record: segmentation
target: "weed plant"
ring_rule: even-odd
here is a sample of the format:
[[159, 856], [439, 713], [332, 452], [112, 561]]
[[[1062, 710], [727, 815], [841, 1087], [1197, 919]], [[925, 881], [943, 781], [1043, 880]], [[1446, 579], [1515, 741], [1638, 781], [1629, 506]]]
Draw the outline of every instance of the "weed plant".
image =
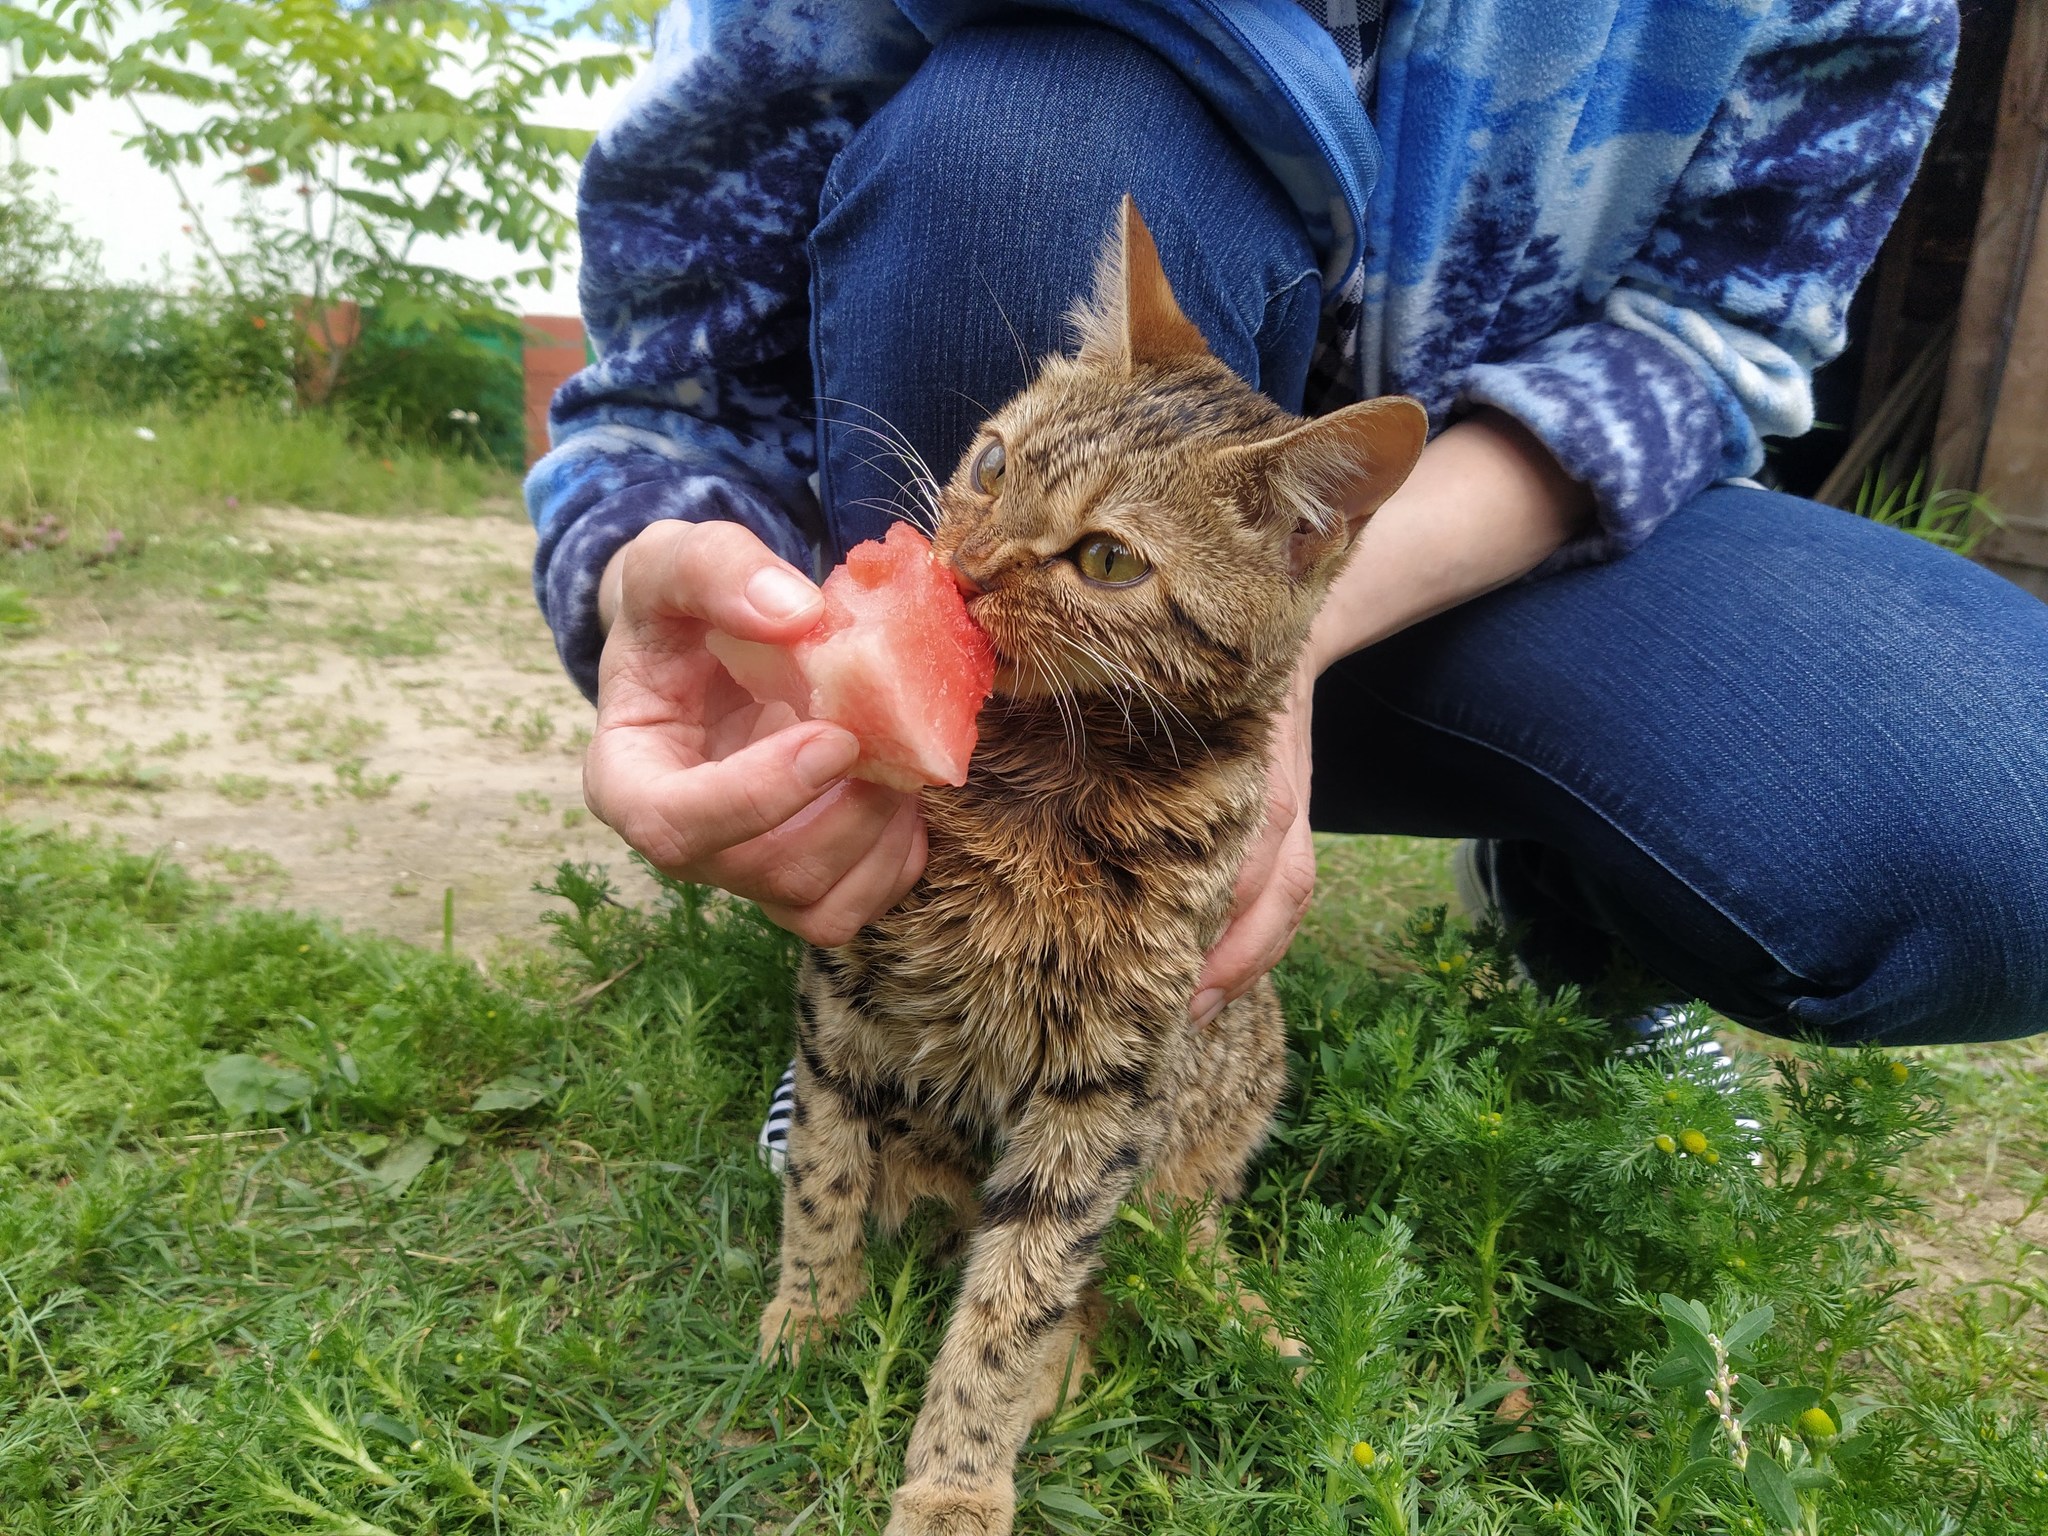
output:
[[[0, 1525], [23, 1536], [110, 1532], [541, 1533], [878, 1531], [955, 1279], [921, 1225], [871, 1251], [872, 1291], [835, 1339], [792, 1370], [755, 1363], [752, 1326], [772, 1268], [779, 1189], [751, 1148], [757, 1115], [786, 1056], [793, 942], [750, 910], [677, 886], [647, 911], [620, 906], [597, 871], [564, 867], [552, 946], [493, 969], [283, 913], [229, 910], [171, 863], [49, 833], [0, 827]], [[1494, 947], [1425, 914], [1380, 973], [1311, 956], [1285, 970], [1297, 1086], [1233, 1232], [1233, 1275], [1185, 1244], [1188, 1211], [1127, 1208], [1104, 1252], [1112, 1311], [1093, 1376], [1025, 1448], [1023, 1532], [1839, 1533], [2004, 1536], [2048, 1529], [2048, 1428], [2009, 1372], [1899, 1349], [1898, 1287], [1882, 1266], [1900, 1159], [1944, 1124], [1927, 1069], [1871, 1051], [1792, 1058], [1730, 1100], [1611, 1054], [1611, 1033], [1575, 1002], [1515, 985]], [[1256, 1285], [1308, 1363], [1274, 1355], [1240, 1297]]]
[[307, 384], [327, 354], [308, 341], [304, 273], [278, 261], [275, 236], [258, 227], [244, 229], [248, 250], [185, 288], [112, 283], [102, 273], [99, 249], [67, 226], [54, 199], [40, 196], [26, 168], [0, 166], [0, 401], [138, 420], [238, 406], [248, 418], [276, 417], [298, 406], [326, 421], [329, 436], [346, 434], [375, 458], [402, 444], [517, 469], [524, 450], [521, 324], [486, 299], [370, 306], [344, 360], [314, 391]]
[[[113, 416], [41, 407], [0, 415], [0, 635], [32, 631], [43, 600], [89, 595], [100, 604], [169, 591], [201, 600], [230, 617], [257, 613], [272, 580], [318, 581], [346, 573], [252, 533], [249, 519], [260, 505], [300, 505], [352, 515], [475, 515], [486, 498], [509, 513], [518, 485], [511, 475], [473, 460], [451, 459], [394, 443], [369, 452], [331, 415], [298, 416], [246, 403], [225, 402], [190, 414], [159, 412]], [[61, 530], [61, 541], [22, 539], [22, 548], [7, 549], [9, 530], [33, 530], [41, 523]]]

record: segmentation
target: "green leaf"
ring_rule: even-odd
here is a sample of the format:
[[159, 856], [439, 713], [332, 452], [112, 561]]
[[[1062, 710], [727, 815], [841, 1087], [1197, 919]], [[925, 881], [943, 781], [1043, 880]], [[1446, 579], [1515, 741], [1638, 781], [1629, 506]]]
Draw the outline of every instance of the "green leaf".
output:
[[1768, 1331], [1775, 1321], [1774, 1307], [1767, 1303], [1756, 1308], [1737, 1320], [1723, 1337], [1723, 1347], [1731, 1357], [1746, 1352], [1748, 1345]]
[[1766, 1389], [1756, 1394], [1742, 1410], [1738, 1418], [1744, 1427], [1777, 1425], [1788, 1422], [1820, 1401], [1820, 1392], [1809, 1387], [1786, 1386]]
[[415, 1136], [402, 1142], [378, 1162], [369, 1172], [369, 1186], [376, 1193], [392, 1198], [399, 1197], [432, 1161], [440, 1149], [436, 1142], [424, 1136]]
[[1462, 1413], [1475, 1412], [1498, 1401], [1526, 1383], [1504, 1378], [1473, 1389], [1458, 1405], [1457, 1412]]
[[558, 1075], [544, 1080], [522, 1073], [511, 1073], [494, 1080], [481, 1090], [468, 1108], [468, 1113], [507, 1112], [529, 1109], [551, 1097], [560, 1090], [566, 1079]]
[[0, 124], [11, 134], [18, 134], [25, 117], [47, 132], [53, 120], [53, 111], [69, 112], [79, 99], [93, 92], [97, 83], [89, 75], [75, 74], [44, 76], [30, 75], [0, 87]]
[[238, 1053], [221, 1057], [207, 1066], [202, 1075], [209, 1090], [222, 1108], [235, 1118], [283, 1114], [309, 1101], [312, 1093], [312, 1080], [303, 1072], [270, 1064], [253, 1055]]
[[1717, 1472], [1732, 1471], [1732, 1464], [1721, 1456], [1696, 1456], [1668, 1480], [1653, 1496], [1652, 1503], [1661, 1503], [1691, 1484]]
[[426, 1118], [422, 1131], [423, 1136], [439, 1145], [452, 1148], [463, 1145], [468, 1140], [467, 1133], [449, 1128], [435, 1117], [430, 1115]]
[[1690, 1350], [1681, 1346], [1676, 1348], [1647, 1376], [1648, 1384], [1660, 1390], [1703, 1383], [1713, 1375], [1711, 1364], [1705, 1364]]
[[1768, 1455], [1753, 1449], [1748, 1460], [1745, 1475], [1750, 1492], [1769, 1521], [1784, 1529], [1796, 1531], [1801, 1524], [1802, 1514], [1796, 1493], [1783, 1468]]
[[1522, 1275], [1522, 1280], [1536, 1290], [1597, 1313], [1607, 1310], [1579, 1293], [1557, 1285], [1535, 1275]]
[[1516, 1454], [1546, 1448], [1550, 1444], [1546, 1437], [1529, 1431], [1521, 1431], [1506, 1436], [1487, 1447], [1485, 1454], [1490, 1457]]
[[1035, 1497], [1040, 1506], [1051, 1511], [1087, 1520], [1100, 1521], [1107, 1518], [1102, 1512], [1077, 1495], [1060, 1488], [1040, 1486], [1036, 1491]]
[[1711, 1316], [1701, 1304], [1665, 1292], [1659, 1299], [1661, 1314], [1673, 1325], [1688, 1328], [1704, 1339], [1712, 1330]]

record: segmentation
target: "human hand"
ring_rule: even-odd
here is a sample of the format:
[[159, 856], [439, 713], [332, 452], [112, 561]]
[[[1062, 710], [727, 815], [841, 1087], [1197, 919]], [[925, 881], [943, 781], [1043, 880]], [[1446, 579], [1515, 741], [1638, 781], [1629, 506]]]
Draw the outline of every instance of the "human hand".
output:
[[1227, 1003], [1244, 994], [1282, 959], [1311, 902], [1316, 880], [1316, 859], [1308, 820], [1312, 699], [1316, 668], [1306, 659], [1296, 672], [1289, 702], [1277, 717], [1269, 746], [1267, 815], [1243, 862], [1234, 891], [1232, 912], [1225, 929], [1205, 959], [1189, 1014], [1198, 1025], [1210, 1023]]
[[598, 717], [583, 771], [588, 808], [667, 876], [716, 886], [759, 903], [770, 919], [816, 945], [838, 945], [901, 900], [924, 869], [925, 833], [917, 796], [844, 777], [860, 750], [852, 733], [826, 722], [798, 722], [787, 705], [760, 705], [732, 680], [702, 643], [712, 627], [747, 640], [785, 645], [811, 629], [823, 610], [817, 589], [743, 527], [667, 520], [652, 524], [612, 559], [601, 584], [600, 611], [610, 627], [599, 670]]

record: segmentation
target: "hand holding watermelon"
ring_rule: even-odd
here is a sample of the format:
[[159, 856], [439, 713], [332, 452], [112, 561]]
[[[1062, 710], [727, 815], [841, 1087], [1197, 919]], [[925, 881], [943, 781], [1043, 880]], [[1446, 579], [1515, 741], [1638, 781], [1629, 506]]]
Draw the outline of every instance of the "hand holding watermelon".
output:
[[710, 630], [769, 646], [788, 646], [817, 626], [826, 606], [819, 590], [737, 524], [654, 523], [614, 557], [605, 573], [600, 607], [610, 623], [599, 675], [598, 719], [585, 766], [585, 790], [590, 809], [667, 875], [713, 885], [758, 902], [772, 919], [815, 944], [836, 945], [900, 900], [923, 870], [925, 834], [915, 795], [845, 778], [861, 751], [852, 733], [824, 721], [799, 722], [787, 705], [759, 703], [734, 681], [705, 646]]
[[852, 730], [862, 746], [851, 775], [910, 792], [927, 785], [963, 785], [977, 736], [976, 715], [992, 689], [995, 659], [989, 640], [968, 613], [956, 582], [934, 562], [929, 542], [908, 524], [897, 522], [882, 540], [857, 545], [823, 584], [824, 614], [815, 627], [791, 644], [762, 643], [713, 630], [706, 646], [756, 699], [787, 704], [802, 718], [829, 720]]

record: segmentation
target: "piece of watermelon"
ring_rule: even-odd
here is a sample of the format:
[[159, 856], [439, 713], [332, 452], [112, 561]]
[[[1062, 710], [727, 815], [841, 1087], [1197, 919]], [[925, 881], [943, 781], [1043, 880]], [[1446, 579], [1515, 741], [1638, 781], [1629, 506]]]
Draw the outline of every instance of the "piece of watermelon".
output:
[[758, 700], [788, 702], [802, 718], [828, 720], [848, 728], [862, 744], [852, 775], [906, 791], [927, 785], [964, 783], [977, 735], [975, 717], [993, 687], [995, 656], [988, 638], [967, 612], [959, 587], [933, 559], [929, 542], [908, 524], [893, 523], [885, 539], [857, 545], [823, 583], [824, 615], [814, 629], [787, 647], [746, 641], [712, 630], [705, 643], [730, 674]]

